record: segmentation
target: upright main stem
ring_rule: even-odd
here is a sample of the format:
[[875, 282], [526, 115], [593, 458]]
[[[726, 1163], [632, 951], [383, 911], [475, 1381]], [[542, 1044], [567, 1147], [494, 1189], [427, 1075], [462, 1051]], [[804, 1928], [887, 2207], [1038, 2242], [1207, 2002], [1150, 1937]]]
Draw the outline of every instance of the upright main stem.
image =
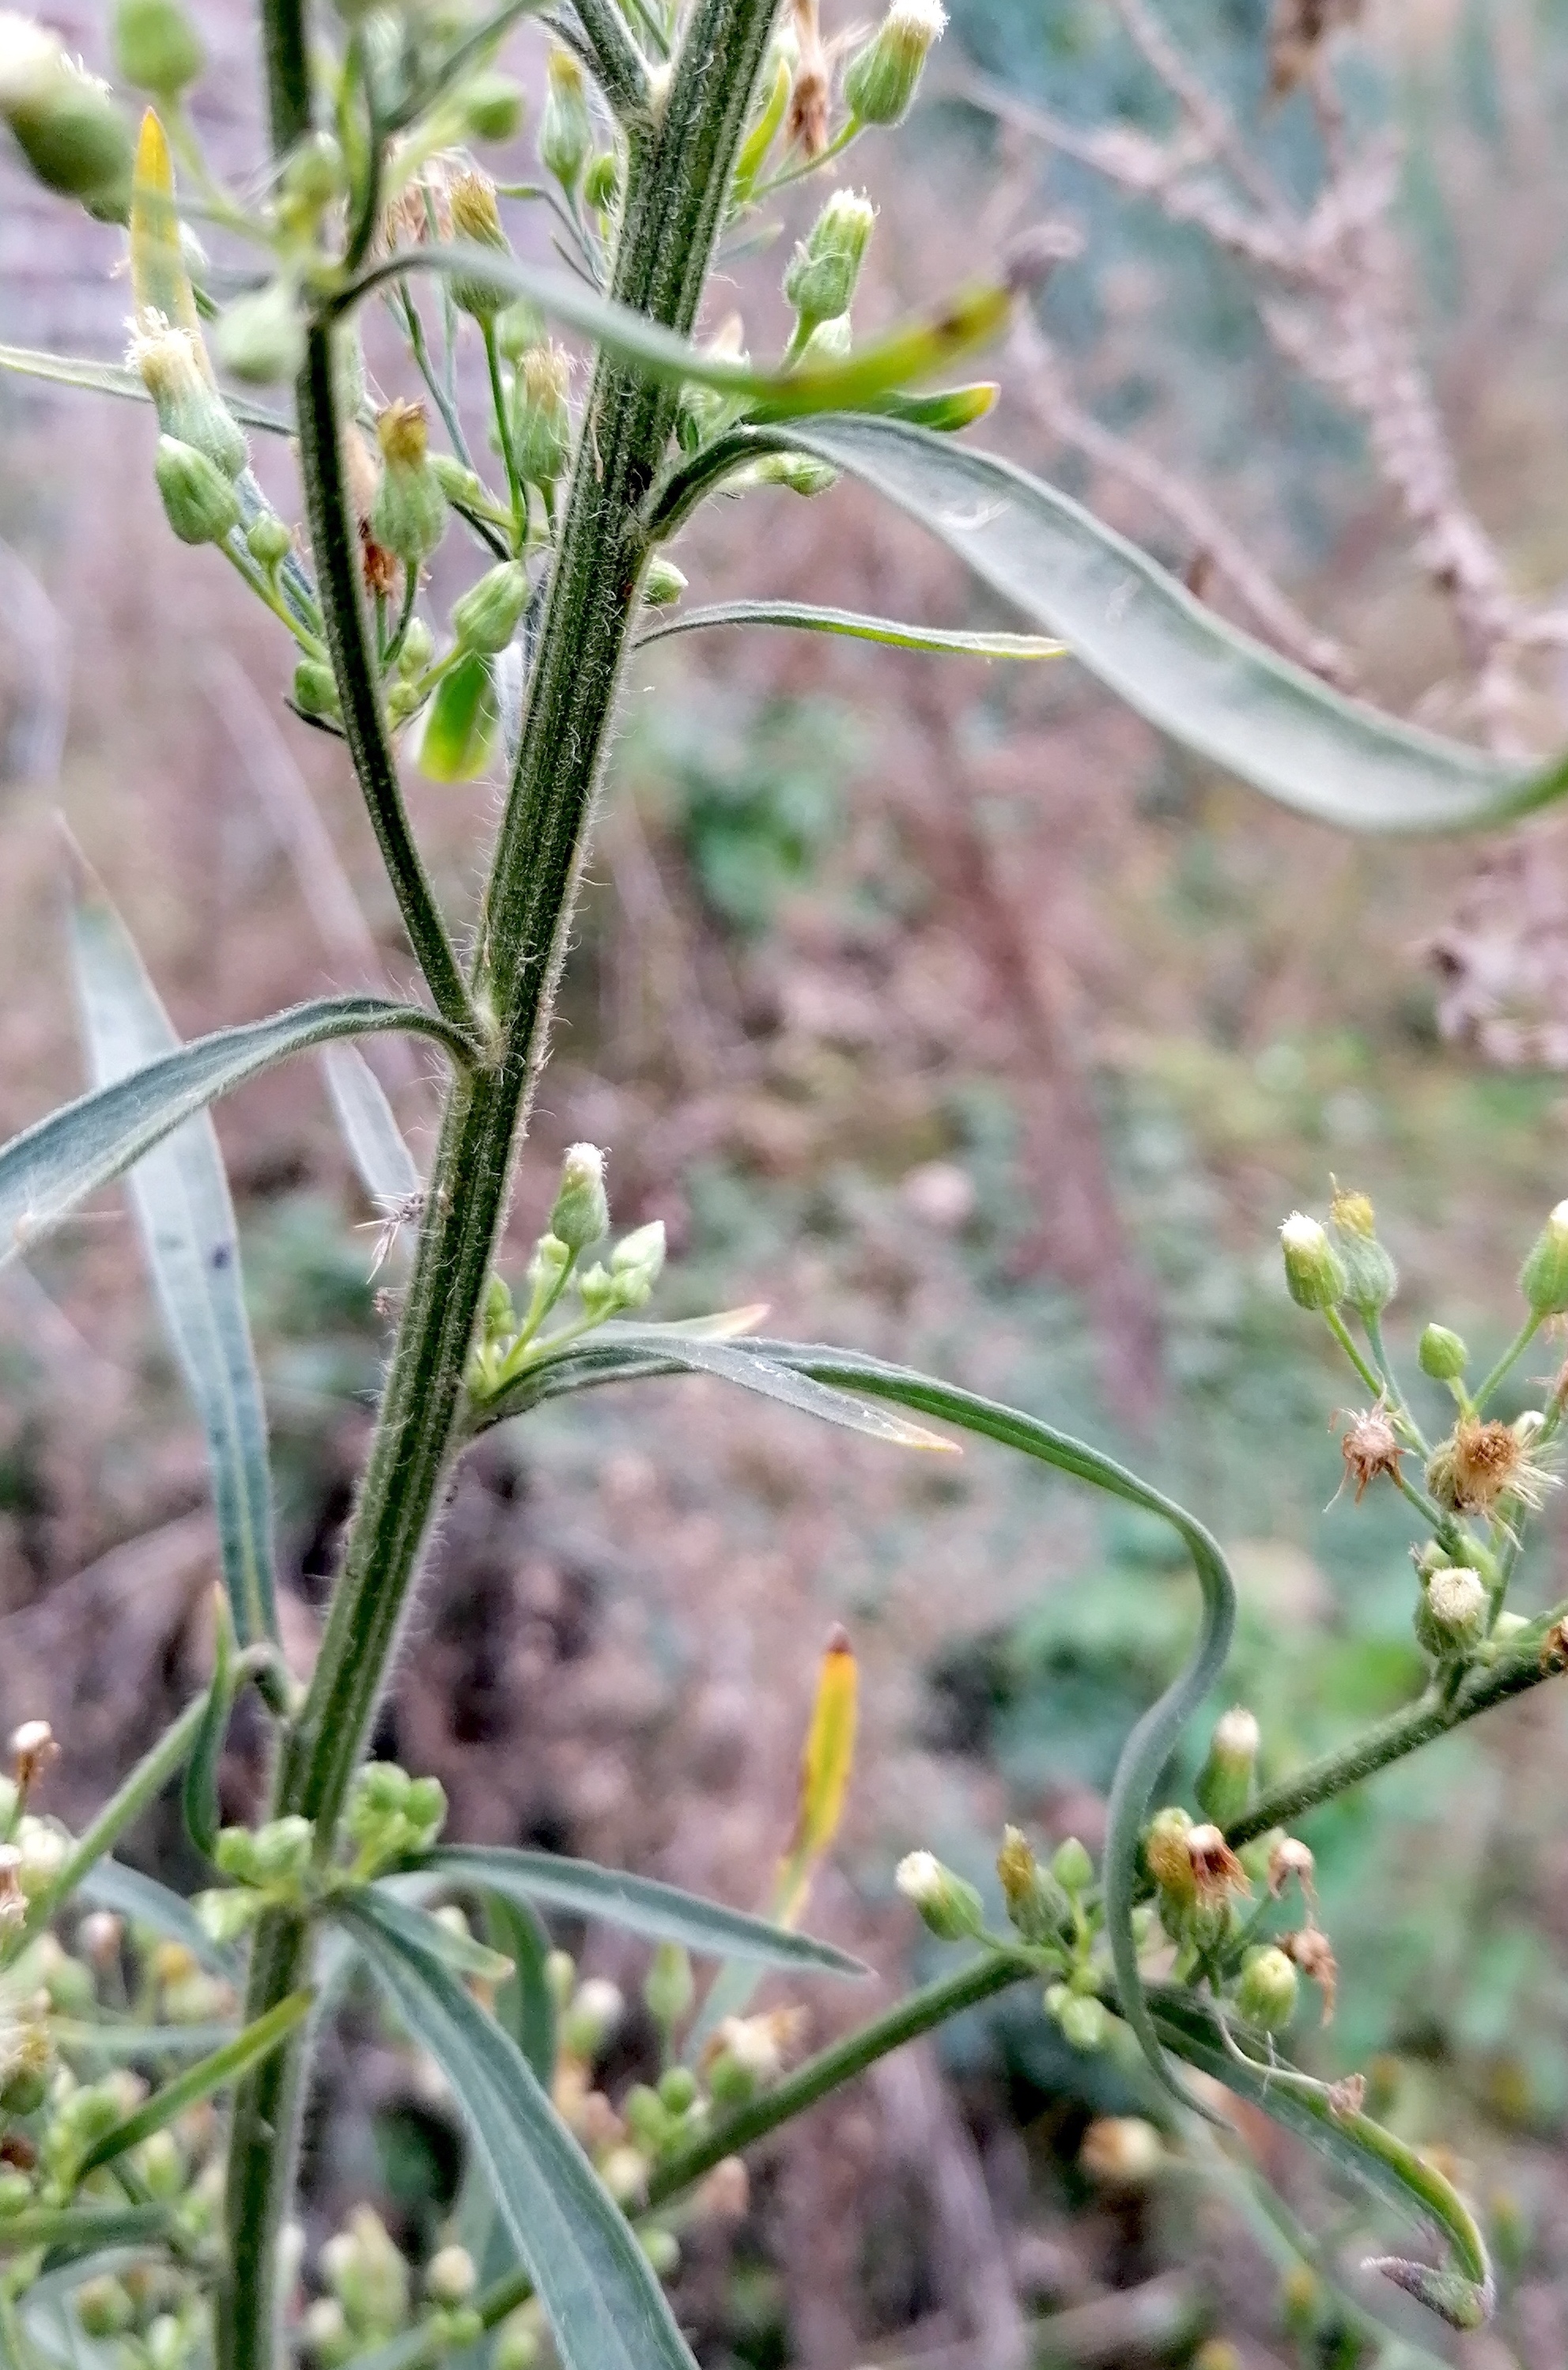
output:
[[[673, 432], [677, 395], [600, 358], [560, 533], [519, 753], [484, 899], [473, 996], [494, 1025], [490, 1064], [457, 1078], [451, 1088], [407, 1299], [345, 1558], [306, 1701], [283, 1740], [274, 1795], [278, 1812], [311, 1817], [327, 1849], [375, 1713], [449, 1455], [464, 1370], [502, 1216], [513, 1149], [543, 1060], [594, 801], [649, 543], [640, 511]], [[659, 122], [633, 140], [613, 295], [677, 331], [693, 327], [777, 0], [696, 0]], [[221, 2370], [271, 2370], [276, 2348], [276, 2247], [292, 2190], [306, 2052], [298, 2042], [271, 2056], [236, 2094], [225, 2200], [229, 2260], [217, 2318]], [[309, 126], [300, 0], [263, 0], [274, 152], [285, 154]], [[279, 1913], [259, 1927], [252, 1953], [247, 2019], [265, 2013], [298, 1985], [310, 1941], [302, 1923]], [[318, 368], [299, 417], [306, 481], [324, 482], [320, 441], [337, 434], [329, 380]]]

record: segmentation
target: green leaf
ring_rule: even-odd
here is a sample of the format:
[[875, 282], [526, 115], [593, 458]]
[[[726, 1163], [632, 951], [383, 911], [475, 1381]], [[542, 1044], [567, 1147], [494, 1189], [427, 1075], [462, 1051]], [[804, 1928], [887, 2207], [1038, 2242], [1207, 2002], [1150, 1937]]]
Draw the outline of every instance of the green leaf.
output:
[[213, 2023], [152, 2026], [134, 2023], [92, 2023], [53, 2017], [50, 2021], [50, 2031], [58, 2051], [68, 2056], [133, 2064], [144, 2060], [206, 2055], [236, 2037], [236, 2025]]
[[433, 1013], [374, 996], [358, 995], [319, 999], [254, 1022], [194, 1040], [60, 1109], [0, 1149], [0, 1267], [43, 1238], [96, 1189], [112, 1180], [207, 1104], [286, 1056], [339, 1037], [397, 1028], [431, 1036], [467, 1059], [471, 1051], [465, 1039]]
[[76, 1885], [75, 1897], [124, 1917], [133, 1927], [142, 1926], [182, 1945], [210, 1973], [233, 1983], [244, 1972], [235, 1951], [215, 1942], [198, 1920], [188, 1901], [161, 1883], [111, 1858], [98, 1859]]
[[176, 2119], [193, 2105], [235, 2083], [281, 2045], [311, 2010], [313, 1994], [304, 1990], [294, 1993], [156, 2093], [130, 2115], [104, 2134], [82, 2159], [83, 2176], [111, 2161]]
[[[597, 1338], [611, 1355], [620, 1349], [653, 1351], [661, 1363], [652, 1371], [700, 1374], [724, 1380], [839, 1427], [893, 1445], [940, 1455], [957, 1454], [955, 1444], [917, 1426], [762, 1354], [749, 1341], [741, 1346], [717, 1336], [691, 1330], [617, 1323], [601, 1328]], [[553, 1364], [547, 1341], [535, 1371], [542, 1375]], [[524, 1385], [521, 1403], [531, 1403], [533, 1396]], [[576, 1370], [578, 1361], [574, 1351], [567, 1353]], [[503, 1395], [507, 1405], [513, 1404], [511, 1391]], [[479, 1420], [488, 1413], [480, 1405]]]
[[0, 2254], [40, 2248], [84, 2253], [107, 2248], [139, 2244], [160, 2238], [169, 2227], [170, 2209], [162, 2203], [115, 2207], [82, 2206], [30, 2208], [0, 2220]]
[[[130, 1172], [128, 1189], [167, 1332], [205, 1434], [225, 1585], [234, 1630], [243, 1644], [277, 1636], [271, 1478], [265, 1409], [245, 1304], [235, 1214], [215, 1127], [204, 1110], [168, 1134]], [[99, 884], [79, 860], [71, 913], [71, 936], [77, 990], [94, 1083], [106, 1087], [178, 1048], [179, 1042], [128, 933]]]
[[237, 1686], [235, 1663], [234, 1627], [227, 1598], [214, 1591], [214, 1670], [202, 1719], [183, 1781], [182, 1808], [186, 1829], [195, 1848], [209, 1861], [213, 1858], [219, 1830], [218, 1766]]
[[[444, 1923], [410, 1898], [412, 1889], [396, 1878], [382, 1889], [383, 1896], [397, 1900], [400, 1911], [410, 1922], [410, 1935], [417, 1934], [420, 1947], [455, 1973], [498, 1985], [513, 1973], [512, 1960]], [[340, 1897], [355, 1902], [370, 1887], [352, 1886], [341, 1888]]]
[[422, 1180], [386, 1094], [372, 1068], [352, 1044], [340, 1041], [325, 1047], [321, 1058], [331, 1099], [350, 1153], [367, 1195], [377, 1204], [406, 1204], [420, 1195]]
[[1568, 759], [1533, 773], [1395, 719], [1334, 691], [1217, 616], [1137, 547], [1066, 496], [1013, 465], [891, 419], [835, 418], [790, 432], [788, 443], [855, 475], [939, 535], [986, 583], [1064, 642], [1079, 663], [1162, 732], [1301, 813], [1355, 830], [1429, 831], [1492, 827], [1542, 806], [1568, 789]]
[[498, 1992], [494, 2009], [498, 2019], [514, 2041], [542, 2088], [548, 2092], [553, 2082], [557, 2057], [556, 2001], [545, 1972], [550, 1948], [550, 1938], [528, 1899], [512, 1898], [490, 1887], [483, 1895], [489, 1937], [493, 1947], [512, 1962], [513, 1973]]
[[421, 772], [434, 781], [450, 784], [470, 780], [483, 772], [494, 749], [500, 719], [489, 665], [483, 658], [471, 654], [459, 661], [442, 679], [423, 716], [415, 759]]
[[512, 2038], [473, 2001], [446, 1966], [426, 1950], [410, 1911], [385, 1894], [369, 1891], [331, 1901], [330, 1911], [354, 1937], [411, 2036], [431, 2054], [444, 2073], [492, 2183], [497, 2203], [546, 2310], [563, 2370], [693, 2370], [692, 2359], [655, 2277], [620, 2208], [610, 2199]]
[[858, 1977], [868, 1972], [860, 1962], [833, 1946], [652, 1880], [550, 1854], [498, 1847], [441, 1846], [407, 1865], [453, 1885], [468, 1887], [529, 1904], [539, 1901], [587, 1918], [597, 1918], [652, 1940], [679, 1942], [698, 1954], [742, 1959], [771, 1966]]
[[1049, 639], [1007, 633], [983, 633], [922, 627], [842, 610], [790, 602], [737, 601], [680, 614], [643, 632], [637, 640], [640, 648], [678, 635], [715, 627], [780, 627], [867, 640], [905, 650], [975, 656], [989, 659], [1036, 660], [1064, 656], [1066, 645]]
[[[138, 373], [119, 363], [66, 356], [0, 344], [0, 369], [102, 395], [150, 404], [151, 398]], [[226, 390], [223, 400], [241, 425], [264, 432], [291, 437], [294, 431], [292, 420]]]
[[604, 350], [657, 379], [713, 388], [749, 407], [749, 417], [761, 423], [862, 407], [935, 372], [998, 334], [1009, 320], [1012, 299], [1008, 288], [996, 282], [965, 287], [931, 311], [864, 345], [844, 360], [816, 367], [765, 372], [702, 351], [674, 332], [620, 303], [599, 295], [584, 282], [568, 273], [487, 247], [459, 243], [426, 246], [395, 253], [368, 268], [336, 300], [335, 310], [348, 310], [375, 290], [417, 270], [434, 270], [457, 278], [482, 278], [536, 304], [548, 316], [582, 333]]
[[1337, 2170], [1437, 2230], [1453, 2247], [1458, 2269], [1444, 2270], [1395, 2258], [1374, 2258], [1368, 2265], [1416, 2296], [1457, 2329], [1478, 2329], [1491, 2317], [1494, 2295], [1493, 2273], [1482, 2237], [1463, 2199], [1431, 2162], [1369, 2118], [1346, 2107], [1339, 2112], [1320, 2086], [1306, 2086], [1289, 2073], [1251, 2065], [1225, 2047], [1212, 2008], [1190, 1992], [1151, 1986], [1147, 2002], [1162, 2044], [1309, 2141]]

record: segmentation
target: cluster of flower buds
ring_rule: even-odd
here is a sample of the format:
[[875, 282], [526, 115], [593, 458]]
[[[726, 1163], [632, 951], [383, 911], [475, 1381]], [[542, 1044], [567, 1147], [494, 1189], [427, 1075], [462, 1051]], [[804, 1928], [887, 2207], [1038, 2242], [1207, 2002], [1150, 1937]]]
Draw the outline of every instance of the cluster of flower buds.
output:
[[129, 199], [133, 151], [131, 126], [106, 86], [67, 53], [58, 35], [26, 16], [0, 10], [0, 115], [34, 175], [51, 190], [78, 200], [92, 213], [105, 219], [124, 219]]
[[336, 2232], [321, 2246], [318, 2267], [325, 2292], [306, 2308], [299, 2332], [306, 2349], [330, 2370], [361, 2348], [386, 2342], [403, 2330], [409, 2318], [412, 2285], [410, 2267], [372, 2207], [363, 2203], [352, 2210], [346, 2227]]
[[865, 196], [839, 190], [828, 200], [804, 242], [798, 244], [783, 278], [783, 293], [798, 317], [792, 353], [812, 361], [836, 360], [836, 347], [843, 351], [838, 338], [807, 353], [814, 337], [826, 325], [846, 322], [874, 224], [875, 210]]
[[[503, 1280], [492, 1278], [482, 1320], [481, 1338], [470, 1368], [469, 1387], [477, 1398], [490, 1398], [558, 1342], [646, 1305], [663, 1269], [666, 1248], [663, 1223], [656, 1220], [632, 1231], [613, 1246], [607, 1260], [582, 1267], [582, 1256], [602, 1242], [611, 1225], [603, 1151], [582, 1143], [568, 1150], [546, 1232], [536, 1240], [526, 1273], [529, 1294], [521, 1313]], [[539, 1329], [570, 1290], [575, 1294], [581, 1309], [558, 1334], [540, 1335]]]
[[1293, 1213], [1281, 1226], [1280, 1236], [1287, 1289], [1297, 1305], [1311, 1311], [1330, 1312], [1344, 1305], [1367, 1322], [1375, 1322], [1398, 1291], [1398, 1268], [1377, 1236], [1374, 1206], [1366, 1195], [1334, 1188], [1328, 1227], [1300, 1212]]

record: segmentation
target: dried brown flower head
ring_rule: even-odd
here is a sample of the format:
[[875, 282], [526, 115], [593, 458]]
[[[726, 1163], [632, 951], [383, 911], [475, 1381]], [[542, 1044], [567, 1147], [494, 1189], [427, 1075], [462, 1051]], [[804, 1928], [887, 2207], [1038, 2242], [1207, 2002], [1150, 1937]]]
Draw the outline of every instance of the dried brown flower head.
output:
[[786, 122], [786, 134], [789, 144], [799, 147], [806, 158], [813, 159], [824, 153], [830, 139], [831, 70], [818, 25], [817, 0], [794, 0], [792, 17], [798, 52]]
[[1230, 1893], [1244, 1893], [1251, 1889], [1240, 1860], [1227, 1844], [1223, 1831], [1212, 1824], [1193, 1827], [1185, 1840], [1189, 1861], [1198, 1898], [1205, 1904], [1221, 1904]]
[[1311, 1925], [1283, 1938], [1279, 1946], [1285, 1953], [1320, 1990], [1323, 2001], [1323, 2024], [1332, 2021], [1337, 1995], [1337, 1964], [1332, 1944], [1320, 1928]]
[[1365, 2077], [1359, 2074], [1354, 2074], [1330, 2086], [1328, 2096], [1332, 2112], [1337, 2117], [1345, 2118], [1361, 2114], [1364, 2106], [1366, 2088]]
[[1267, 1882], [1271, 1896], [1278, 1900], [1292, 1879], [1297, 1880], [1308, 1901], [1313, 1900], [1314, 1856], [1309, 1847], [1296, 1837], [1286, 1835], [1281, 1837], [1271, 1849], [1267, 1870]]
[[1539, 1650], [1539, 1666], [1543, 1675], [1557, 1675], [1568, 1669], [1568, 1620], [1559, 1620], [1544, 1634]]
[[1359, 1503], [1371, 1483], [1379, 1478], [1400, 1478], [1402, 1450], [1397, 1432], [1382, 1401], [1353, 1416], [1340, 1442], [1345, 1470], [1342, 1489], [1354, 1481], [1355, 1503]]
[[1495, 1419], [1485, 1421], [1467, 1416], [1435, 1450], [1426, 1470], [1427, 1486], [1439, 1503], [1456, 1512], [1490, 1515], [1504, 1498], [1513, 1496], [1528, 1508], [1539, 1509], [1557, 1478], [1531, 1455], [1528, 1433]]
[[396, 592], [400, 566], [395, 556], [375, 540], [366, 519], [359, 522], [359, 534], [364, 585], [367, 595], [389, 598]]

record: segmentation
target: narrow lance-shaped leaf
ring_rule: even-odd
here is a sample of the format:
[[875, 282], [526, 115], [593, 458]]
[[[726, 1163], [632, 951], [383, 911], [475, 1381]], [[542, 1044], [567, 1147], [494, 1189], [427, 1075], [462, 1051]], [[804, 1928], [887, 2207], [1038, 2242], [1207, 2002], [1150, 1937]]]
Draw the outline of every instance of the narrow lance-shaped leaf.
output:
[[312, 1993], [301, 1990], [292, 1994], [212, 2054], [175, 2078], [97, 2141], [81, 2162], [84, 2175], [111, 2161], [174, 2121], [193, 2105], [223, 2089], [232, 2088], [243, 2076], [280, 2046], [310, 2012]]
[[218, 1768], [236, 1690], [234, 1627], [227, 1596], [214, 1589], [214, 1668], [202, 1719], [182, 1785], [182, 1809], [187, 1833], [197, 1850], [209, 1860], [213, 1858], [219, 1830]]
[[405, 1864], [407, 1873], [418, 1873], [455, 1889], [469, 1888], [529, 1904], [541, 1903], [607, 1923], [655, 1941], [674, 1941], [700, 1955], [746, 1959], [765, 1965], [843, 1975], [864, 1974], [861, 1964], [836, 1948], [657, 1881], [551, 1854], [491, 1847], [440, 1847]]
[[1009, 317], [1012, 297], [1008, 286], [991, 283], [962, 289], [938, 307], [869, 342], [842, 361], [784, 371], [760, 371], [702, 351], [638, 311], [605, 297], [568, 273], [485, 247], [457, 243], [398, 251], [369, 267], [337, 300], [341, 310], [353, 306], [375, 290], [416, 271], [433, 270], [459, 278], [483, 275], [488, 281], [536, 304], [545, 314], [591, 339], [602, 349], [659, 379], [711, 387], [748, 406], [752, 418], [771, 422], [865, 405], [942, 368], [998, 335]]
[[[430, 1914], [413, 1899], [415, 1889], [404, 1874], [386, 1881], [378, 1896], [397, 1901], [409, 1936], [421, 1949], [455, 1973], [493, 1985], [505, 1982], [513, 1970], [511, 1959], [478, 1941], [455, 1921], [450, 1925]], [[338, 1897], [350, 1904], [359, 1901], [367, 1887], [344, 1887]]]
[[[235, 1215], [215, 1128], [204, 1110], [176, 1129], [131, 1170], [128, 1188], [167, 1336], [205, 1434], [225, 1586], [235, 1630], [243, 1644], [276, 1636], [271, 1495], [265, 1409], [245, 1304]], [[106, 1086], [176, 1048], [179, 1042], [124, 926], [96, 880], [81, 867], [72, 908], [71, 935], [78, 995], [95, 1084]]]
[[737, 601], [678, 614], [641, 632], [638, 648], [683, 634], [721, 627], [778, 627], [864, 640], [909, 650], [974, 656], [990, 660], [1033, 661], [1064, 656], [1066, 644], [1038, 636], [931, 628], [829, 607], [790, 602]]
[[76, 2206], [30, 2208], [0, 2220], [0, 2253], [46, 2249], [81, 2254], [115, 2247], [139, 2244], [164, 2235], [170, 2224], [170, 2209], [162, 2203], [117, 2207]]
[[188, 1901], [167, 1886], [118, 1860], [106, 1858], [96, 1862], [76, 1887], [76, 1897], [98, 1908], [105, 1909], [181, 1944], [203, 1968], [230, 1982], [236, 1980], [244, 1972], [234, 1950], [214, 1941], [197, 1918]]
[[1432, 831], [1493, 826], [1545, 804], [1568, 789], [1568, 760], [1536, 773], [1400, 721], [1340, 694], [1221, 619], [1138, 548], [1068, 498], [1015, 466], [896, 420], [840, 416], [792, 430], [788, 443], [853, 474], [933, 531], [993, 589], [1067, 645], [1074, 658], [1118, 696], [1174, 740], [1301, 813], [1352, 830]]
[[[132, 402], [150, 404], [152, 399], [138, 372], [124, 365], [90, 358], [65, 356], [8, 345], [0, 345], [0, 370]], [[249, 399], [225, 391], [225, 403], [243, 427], [284, 437], [294, 433], [291, 420]]]
[[390, 1206], [410, 1203], [421, 1192], [422, 1180], [386, 1094], [374, 1071], [352, 1044], [339, 1041], [325, 1048], [321, 1057], [329, 1092], [346, 1143], [365, 1191], [374, 1202]]
[[420, 1008], [363, 995], [319, 999], [271, 1017], [197, 1039], [50, 1114], [0, 1150], [0, 1266], [42, 1239], [96, 1189], [114, 1179], [204, 1106], [288, 1055], [337, 1038], [395, 1029], [430, 1035], [466, 1059], [471, 1049], [447, 1023]]
[[546, 2310], [563, 2370], [693, 2370], [692, 2358], [648, 2261], [620, 2209], [609, 2197], [511, 2037], [477, 2005], [449, 1969], [424, 1949], [410, 1911], [383, 1894], [371, 1891], [334, 1901], [330, 1907], [361, 1949], [410, 2034], [441, 2066], [490, 2176], [497, 2203]]
[[499, 712], [487, 661], [472, 653], [463, 658], [443, 677], [422, 718], [414, 761], [430, 779], [448, 785], [471, 780], [483, 772], [493, 752], [499, 730]]

